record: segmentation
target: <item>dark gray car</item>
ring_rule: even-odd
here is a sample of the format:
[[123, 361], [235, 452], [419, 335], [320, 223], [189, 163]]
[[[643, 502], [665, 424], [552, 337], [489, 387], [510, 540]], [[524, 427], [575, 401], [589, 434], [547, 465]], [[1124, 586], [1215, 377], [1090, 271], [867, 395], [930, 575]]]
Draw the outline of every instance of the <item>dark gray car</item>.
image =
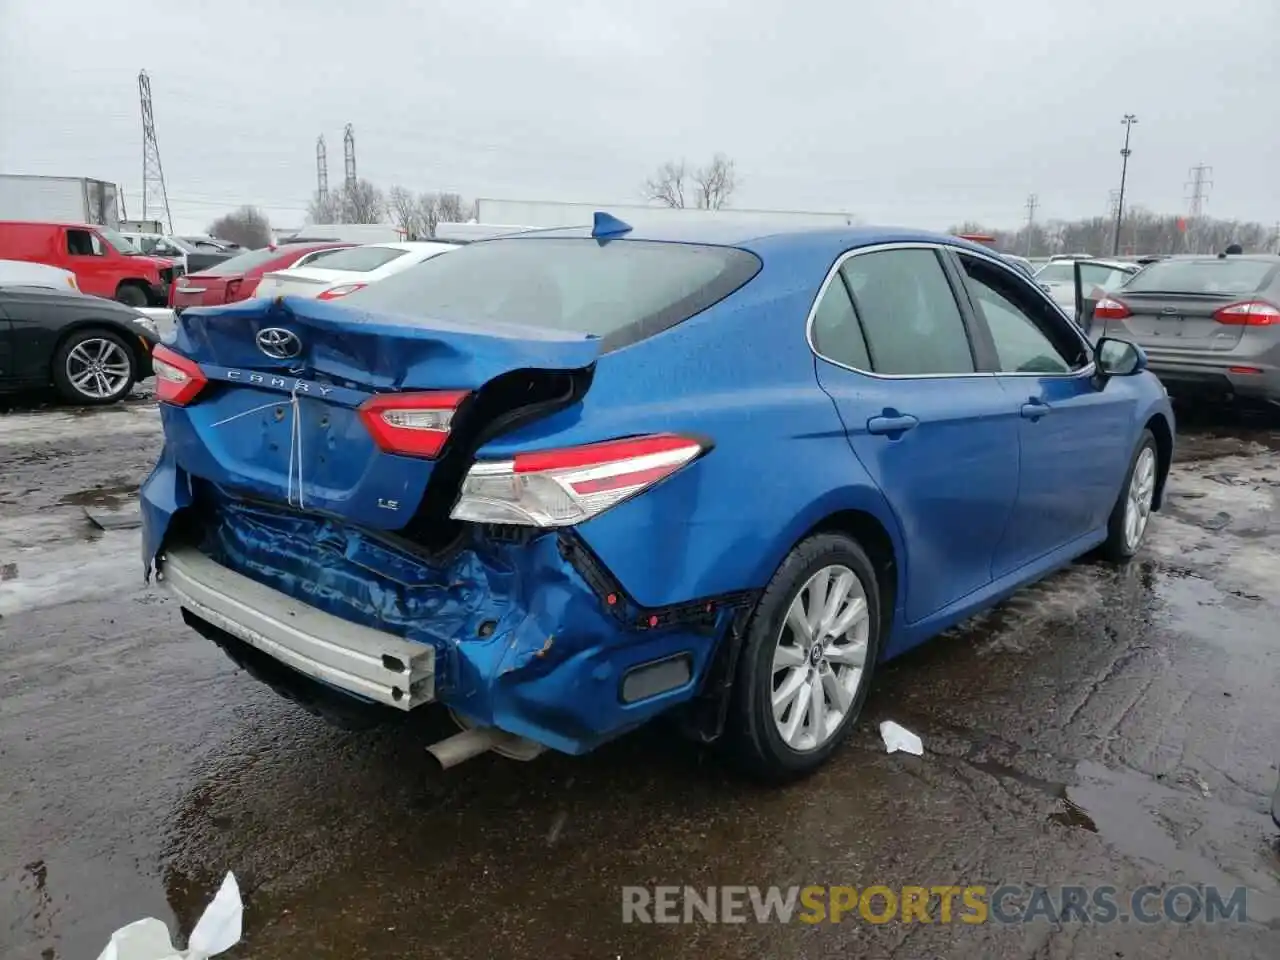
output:
[[1215, 398], [1280, 403], [1280, 255], [1177, 256], [1149, 265], [1095, 305], [1093, 329], [1098, 335], [1130, 340], [1143, 346], [1150, 365], [1172, 395], [1209, 395]]

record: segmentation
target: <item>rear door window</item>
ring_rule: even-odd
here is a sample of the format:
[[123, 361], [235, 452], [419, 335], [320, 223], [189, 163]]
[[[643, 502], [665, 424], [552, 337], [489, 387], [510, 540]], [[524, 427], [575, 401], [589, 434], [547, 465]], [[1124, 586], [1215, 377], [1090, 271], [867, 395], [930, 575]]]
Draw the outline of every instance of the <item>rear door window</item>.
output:
[[1254, 293], [1268, 286], [1278, 267], [1273, 261], [1243, 259], [1227, 257], [1210, 259], [1166, 260], [1155, 263], [1136, 274], [1123, 288], [1124, 293], [1154, 293], [1216, 295], [1245, 295]]
[[[415, 318], [468, 322], [494, 321], [600, 336], [607, 351], [641, 340], [701, 312], [745, 284], [758, 272], [761, 263], [753, 254], [736, 248], [668, 242], [543, 237], [488, 240], [464, 246], [432, 258], [348, 296], [344, 302], [366, 309]], [[332, 267], [339, 255], [323, 260], [319, 266]]]
[[940, 375], [973, 373], [976, 367], [965, 323], [952, 288], [935, 249], [897, 249], [855, 255], [846, 260], [839, 271], [845, 281], [864, 332], [872, 371], [888, 375]]
[[831, 279], [815, 311], [812, 326], [813, 347], [820, 356], [839, 364], [861, 371], [870, 371], [872, 367], [865, 339], [849, 293], [843, 278], [838, 271]]

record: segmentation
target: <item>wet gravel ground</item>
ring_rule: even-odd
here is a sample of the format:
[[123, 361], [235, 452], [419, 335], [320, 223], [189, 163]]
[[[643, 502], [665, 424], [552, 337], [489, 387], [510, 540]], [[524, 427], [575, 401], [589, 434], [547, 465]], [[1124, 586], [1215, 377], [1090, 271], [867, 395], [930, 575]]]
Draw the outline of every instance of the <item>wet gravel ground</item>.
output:
[[[238, 671], [218, 649], [183, 626], [172, 600], [142, 584], [136, 530], [98, 530], [84, 512], [127, 511], [160, 446], [154, 406], [144, 396], [110, 410], [28, 409], [0, 415], [0, 958], [92, 959], [115, 927], [149, 914], [186, 933], [228, 869], [239, 877], [247, 905], [241, 957], [678, 957], [1273, 958], [1280, 956], [1280, 834], [1266, 813], [1280, 758], [1280, 520], [1280, 428], [1229, 419], [1185, 424], [1168, 500], [1139, 559], [1122, 570], [1083, 562], [879, 672], [863, 723], [831, 764], [807, 783], [772, 792], [743, 783], [705, 752], [655, 726], [583, 759], [546, 756], [528, 765], [486, 756], [433, 778], [422, 747], [445, 730], [437, 716], [357, 735], [330, 729]], [[998, 885], [1004, 883], [1112, 885], [1123, 893], [1147, 884], [1247, 887], [1247, 920], [1213, 924], [871, 924], [852, 915], [839, 924], [622, 924], [622, 885]], [[875, 730], [880, 719], [894, 719], [923, 737], [925, 756], [886, 755]]]

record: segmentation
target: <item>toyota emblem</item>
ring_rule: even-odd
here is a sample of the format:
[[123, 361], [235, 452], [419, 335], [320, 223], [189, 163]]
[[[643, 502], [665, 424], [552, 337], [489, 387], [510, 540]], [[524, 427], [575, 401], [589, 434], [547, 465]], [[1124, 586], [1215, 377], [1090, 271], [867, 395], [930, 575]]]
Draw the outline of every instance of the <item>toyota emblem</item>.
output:
[[261, 352], [269, 357], [277, 359], [288, 359], [298, 356], [302, 349], [302, 344], [298, 336], [285, 328], [264, 328], [256, 335], [256, 343]]

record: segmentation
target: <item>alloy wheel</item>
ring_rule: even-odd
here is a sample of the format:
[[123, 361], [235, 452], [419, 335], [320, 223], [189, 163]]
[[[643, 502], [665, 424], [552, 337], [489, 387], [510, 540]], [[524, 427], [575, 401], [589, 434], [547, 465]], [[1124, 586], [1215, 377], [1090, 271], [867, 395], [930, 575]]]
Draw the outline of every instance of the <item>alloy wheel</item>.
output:
[[1155, 465], [1155, 451], [1148, 445], [1142, 449], [1132, 472], [1125, 508], [1124, 529], [1126, 544], [1130, 550], [1136, 550], [1141, 541], [1149, 520], [1153, 501], [1156, 472]]
[[818, 749], [840, 730], [864, 680], [870, 628], [869, 609], [863, 584], [852, 570], [842, 565], [829, 565], [813, 575], [793, 598], [775, 644], [772, 674], [772, 710], [777, 729], [786, 745], [799, 753]]
[[66, 371], [67, 379], [76, 391], [91, 399], [104, 400], [115, 396], [127, 386], [132, 374], [132, 362], [121, 345], [112, 340], [97, 337], [84, 339], [68, 352], [66, 360]]

